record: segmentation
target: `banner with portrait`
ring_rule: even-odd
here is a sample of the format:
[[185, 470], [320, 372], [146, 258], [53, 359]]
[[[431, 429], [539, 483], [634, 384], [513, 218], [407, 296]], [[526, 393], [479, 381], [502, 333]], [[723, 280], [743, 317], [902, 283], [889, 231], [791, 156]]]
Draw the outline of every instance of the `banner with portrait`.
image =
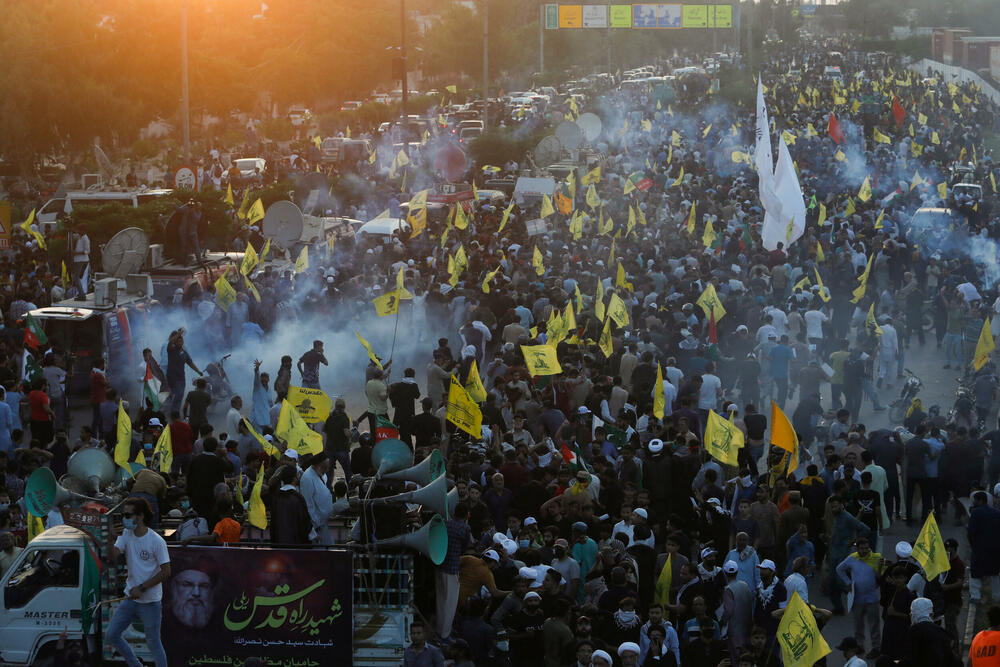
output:
[[170, 546], [171, 576], [164, 584], [162, 638], [171, 665], [242, 665], [248, 658], [259, 657], [269, 666], [352, 665], [352, 554], [343, 550], [305, 550], [258, 548], [184, 547]]

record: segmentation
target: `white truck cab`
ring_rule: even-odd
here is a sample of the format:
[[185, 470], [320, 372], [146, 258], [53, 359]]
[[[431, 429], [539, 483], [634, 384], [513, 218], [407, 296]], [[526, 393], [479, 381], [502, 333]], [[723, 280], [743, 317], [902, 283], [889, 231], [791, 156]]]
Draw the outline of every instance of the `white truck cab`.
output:
[[65, 628], [70, 639], [81, 639], [83, 557], [90, 536], [78, 529], [65, 524], [45, 531], [31, 541], [0, 580], [2, 603], [0, 607], [0, 664], [31, 665], [36, 659], [53, 651], [60, 634]]

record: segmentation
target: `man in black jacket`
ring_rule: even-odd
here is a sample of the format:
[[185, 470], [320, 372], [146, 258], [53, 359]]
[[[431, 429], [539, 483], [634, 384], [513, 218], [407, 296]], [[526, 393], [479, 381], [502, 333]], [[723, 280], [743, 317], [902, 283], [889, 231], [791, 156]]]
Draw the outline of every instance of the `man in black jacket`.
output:
[[392, 384], [389, 388], [389, 398], [395, 410], [393, 419], [400, 432], [400, 439], [408, 444], [412, 444], [411, 437], [411, 423], [414, 419], [415, 409], [415, 402], [421, 395], [415, 379], [415, 370], [407, 367], [404, 371], [404, 377], [398, 382]]
[[271, 539], [273, 544], [310, 544], [309, 535], [311, 524], [306, 503], [298, 489], [294, 486], [295, 472], [292, 467], [286, 466], [278, 472], [279, 489], [275, 494], [272, 508]]

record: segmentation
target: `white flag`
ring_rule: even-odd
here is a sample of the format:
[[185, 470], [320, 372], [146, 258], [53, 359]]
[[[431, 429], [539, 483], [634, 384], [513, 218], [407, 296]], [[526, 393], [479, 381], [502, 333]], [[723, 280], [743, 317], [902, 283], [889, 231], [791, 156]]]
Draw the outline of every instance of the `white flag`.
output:
[[770, 134], [770, 125], [763, 95], [762, 77], [758, 81], [757, 99], [754, 160], [759, 178], [762, 203], [764, 203], [765, 195], [765, 186], [769, 188], [773, 182], [774, 166], [771, 147]]
[[785, 141], [782, 137], [779, 141], [779, 156], [774, 176], [773, 193], [776, 199], [775, 205], [768, 207], [761, 234], [764, 248], [771, 251], [776, 248], [778, 242], [782, 242], [786, 248], [804, 234], [806, 209], [797, 174]]

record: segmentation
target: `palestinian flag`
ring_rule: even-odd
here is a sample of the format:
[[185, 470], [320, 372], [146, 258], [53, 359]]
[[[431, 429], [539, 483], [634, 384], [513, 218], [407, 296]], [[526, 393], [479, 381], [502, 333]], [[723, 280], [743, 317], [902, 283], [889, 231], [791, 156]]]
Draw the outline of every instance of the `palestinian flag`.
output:
[[746, 250], [750, 246], [752, 242], [752, 238], [750, 234], [749, 223], [744, 223], [742, 237], [741, 235], [740, 243], [741, 251]]
[[575, 471], [580, 469], [589, 470], [585, 460], [582, 455], [577, 444], [573, 443], [572, 448], [565, 443], [562, 443], [560, 449], [564, 462], [569, 466], [571, 470]]
[[25, 324], [24, 343], [29, 347], [33, 349], [38, 349], [43, 345], [47, 344], [48, 340], [42, 327], [29, 312], [25, 317]]
[[103, 570], [102, 564], [90, 540], [87, 540], [84, 555], [84, 561], [83, 578], [81, 590], [81, 601], [82, 613], [81, 620], [83, 633], [88, 635], [93, 620], [94, 608], [99, 599], [100, 587], [100, 581]]
[[160, 387], [160, 381], [154, 375], [152, 371], [151, 365], [147, 363], [145, 374], [143, 380], [143, 390], [145, 402], [146, 400], [154, 411], [158, 411], [162, 408], [162, 403], [159, 397]]
[[377, 416], [376, 427], [374, 437], [374, 443], [387, 439], [399, 439], [400, 433], [398, 427], [393, 424], [388, 420], [381, 416]]

